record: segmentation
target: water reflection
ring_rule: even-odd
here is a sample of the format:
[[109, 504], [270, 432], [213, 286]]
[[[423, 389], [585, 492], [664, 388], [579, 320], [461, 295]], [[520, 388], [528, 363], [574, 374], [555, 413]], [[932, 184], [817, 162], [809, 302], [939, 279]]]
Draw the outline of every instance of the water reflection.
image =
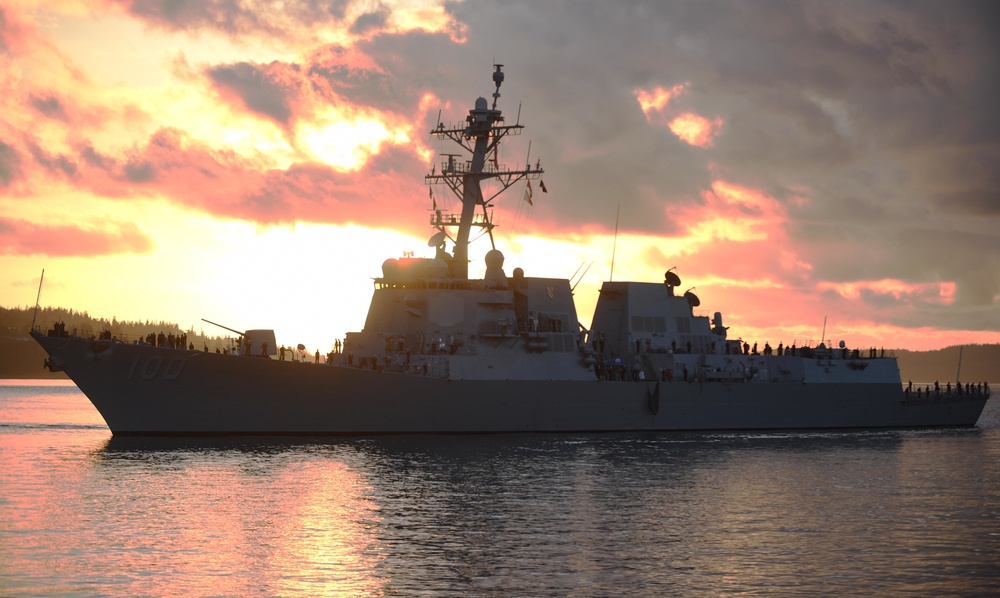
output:
[[134, 515], [125, 534], [156, 539], [156, 544], [142, 547], [132, 559], [136, 562], [118, 563], [137, 573], [130, 583], [138, 593], [160, 594], [168, 588], [145, 586], [144, 578], [163, 581], [163, 562], [177, 562], [169, 577], [171, 594], [180, 579], [190, 576], [193, 591], [217, 595], [257, 594], [353, 596], [379, 594], [387, 581], [378, 575], [378, 562], [384, 557], [376, 533], [381, 518], [365, 474], [358, 471], [356, 452], [349, 445], [258, 442], [228, 439], [111, 439], [94, 454], [93, 487], [112, 487], [127, 506], [117, 512], [122, 517]]
[[[732, 581], [733, 588], [744, 587], [748, 578], [770, 580], [768, 584], [795, 586], [801, 579], [801, 565], [790, 565], [789, 554], [820, 556], [814, 544], [857, 514], [829, 502], [865, 500], [850, 476], [852, 460], [883, 454], [891, 463], [908, 438], [904, 432], [875, 432], [842, 434], [780, 434], [423, 436], [341, 440], [324, 438], [254, 439], [112, 439], [94, 456], [112, 468], [122, 462], [144, 476], [166, 475], [169, 485], [185, 484], [200, 498], [196, 507], [215, 513], [209, 518], [188, 518], [199, 532], [221, 528], [242, 530], [237, 539], [219, 545], [224, 553], [239, 556], [224, 565], [234, 571], [256, 571], [260, 590], [279, 593], [418, 593], [432, 587], [443, 593], [531, 593], [544, 576], [548, 588], [557, 592], [648, 586], [652, 581], [695, 576]], [[239, 509], [211, 508], [203, 502], [238, 501]], [[219, 587], [221, 593], [239, 588]]]
[[[1000, 537], [993, 533], [1000, 506], [1000, 430], [863, 431], [832, 433], [432, 436], [357, 438], [111, 438], [105, 428], [74, 427], [79, 395], [59, 399], [55, 392], [32, 414], [29, 400], [0, 407], [13, 423], [0, 430], [0, 501], [5, 519], [0, 527], [0, 587], [13, 594], [197, 595], [583, 595], [748, 592], [858, 593], [859, 588], [890, 593], [986, 593], [1000, 575]], [[60, 415], [59, 400], [67, 401], [69, 415]]]

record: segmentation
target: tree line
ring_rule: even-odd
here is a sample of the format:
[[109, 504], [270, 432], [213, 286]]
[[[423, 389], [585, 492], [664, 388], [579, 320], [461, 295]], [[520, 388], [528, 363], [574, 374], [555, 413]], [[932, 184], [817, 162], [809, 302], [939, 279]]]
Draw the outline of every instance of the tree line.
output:
[[178, 336], [185, 334], [189, 343], [193, 343], [197, 349], [202, 349], [207, 345], [210, 351], [227, 347], [231, 344], [228, 340], [231, 336], [208, 336], [201, 330], [196, 331], [192, 328], [184, 330], [176, 323], [161, 321], [138, 321], [98, 318], [91, 316], [87, 313], [65, 308], [51, 307], [39, 308], [36, 317], [34, 307], [0, 307], [0, 338], [22, 338], [28, 336], [34, 319], [36, 328], [44, 333], [53, 328], [57, 322], [63, 322], [68, 333], [86, 337], [99, 337], [101, 333], [109, 331], [113, 337], [128, 342], [143, 339], [148, 335], [162, 333]]

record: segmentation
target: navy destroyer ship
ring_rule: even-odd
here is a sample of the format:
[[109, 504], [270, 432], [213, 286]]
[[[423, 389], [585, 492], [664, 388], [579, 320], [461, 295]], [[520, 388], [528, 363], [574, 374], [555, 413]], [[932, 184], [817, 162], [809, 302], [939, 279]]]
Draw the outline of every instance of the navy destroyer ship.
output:
[[[474, 229], [493, 240], [492, 201], [512, 186], [541, 177], [541, 163], [511, 169], [498, 163], [496, 149], [507, 136], [521, 133], [521, 123], [508, 124], [497, 104], [505, 72], [495, 65], [493, 103], [480, 96], [462, 124], [451, 128], [439, 123], [430, 134], [456, 143], [464, 153], [443, 155], [424, 182], [455, 194], [460, 213], [431, 212], [433, 258], [386, 259], [375, 287], [364, 329], [347, 334], [342, 349], [322, 364], [278, 360], [273, 330], [243, 331], [238, 342], [247, 349], [227, 355], [110, 338], [82, 338], [58, 329], [30, 333], [48, 354], [47, 368], [65, 372], [98, 409], [114, 435], [473, 433], [815, 429], [975, 425], [989, 396], [989, 387], [918, 389], [902, 386], [896, 359], [839, 346], [755, 348], [730, 335], [720, 313], [701, 313], [696, 295], [678, 290], [682, 280], [671, 268], [661, 282], [603, 282], [589, 331], [579, 323], [570, 279], [533, 277], [521, 268], [506, 269], [503, 255], [495, 246], [485, 254], [484, 278], [469, 278], [469, 239]], [[484, 195], [485, 180], [500, 191]]]

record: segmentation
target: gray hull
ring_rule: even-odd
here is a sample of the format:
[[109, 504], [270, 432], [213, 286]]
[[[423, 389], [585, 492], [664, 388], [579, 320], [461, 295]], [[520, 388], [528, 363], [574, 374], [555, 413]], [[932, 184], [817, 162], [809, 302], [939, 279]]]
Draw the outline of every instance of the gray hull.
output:
[[64, 370], [94, 404], [114, 434], [319, 434], [563, 432], [578, 431], [760, 430], [772, 429], [971, 426], [979, 419], [988, 395], [957, 395], [921, 399], [905, 394], [898, 383], [685, 382], [574, 380], [461, 380], [338, 366], [297, 363], [178, 350], [87, 339], [47, 337], [36, 332], [32, 335], [49, 354], [52, 367]]

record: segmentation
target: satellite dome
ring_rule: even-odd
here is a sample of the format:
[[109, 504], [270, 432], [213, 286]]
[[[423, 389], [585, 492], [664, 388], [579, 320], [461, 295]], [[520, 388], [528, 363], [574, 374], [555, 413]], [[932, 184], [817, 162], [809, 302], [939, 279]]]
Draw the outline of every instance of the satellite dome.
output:
[[400, 265], [398, 260], [394, 258], [389, 258], [383, 262], [382, 269], [383, 273], [383, 277], [388, 279], [397, 278], [400, 272]]
[[488, 110], [488, 100], [482, 97], [479, 97], [475, 102], [475, 110]]
[[504, 261], [504, 257], [501, 251], [492, 248], [485, 256], [485, 262], [488, 269], [502, 268]]

